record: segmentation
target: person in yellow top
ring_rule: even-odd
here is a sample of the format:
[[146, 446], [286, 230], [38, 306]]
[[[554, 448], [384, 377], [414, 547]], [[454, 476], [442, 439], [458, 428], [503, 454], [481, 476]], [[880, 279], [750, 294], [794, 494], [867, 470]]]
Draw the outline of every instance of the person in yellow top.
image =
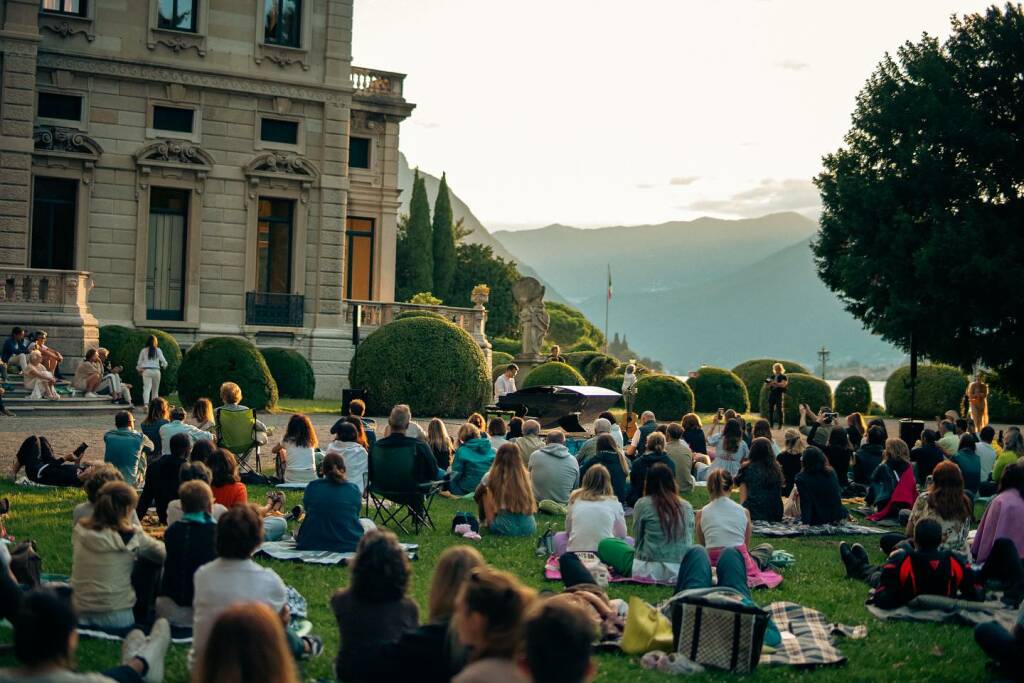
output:
[[983, 380], [983, 376], [981, 371], [977, 371], [974, 382], [970, 383], [966, 391], [966, 396], [968, 403], [970, 415], [974, 423], [975, 430], [979, 431], [989, 423], [987, 401], [989, 393], [989, 387]]

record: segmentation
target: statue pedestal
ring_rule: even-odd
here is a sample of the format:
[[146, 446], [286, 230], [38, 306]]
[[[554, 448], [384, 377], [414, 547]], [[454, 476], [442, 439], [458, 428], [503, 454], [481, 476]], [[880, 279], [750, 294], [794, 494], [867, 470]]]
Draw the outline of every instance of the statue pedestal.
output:
[[526, 377], [533, 368], [547, 361], [547, 356], [540, 354], [532, 354], [530, 355], [524, 355], [516, 356], [513, 361], [519, 368], [519, 381]]

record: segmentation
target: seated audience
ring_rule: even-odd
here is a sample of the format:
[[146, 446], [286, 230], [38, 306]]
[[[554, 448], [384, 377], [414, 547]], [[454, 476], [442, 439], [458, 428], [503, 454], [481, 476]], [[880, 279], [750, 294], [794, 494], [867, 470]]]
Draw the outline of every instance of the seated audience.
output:
[[275, 457], [278, 477], [286, 483], [302, 483], [311, 482], [317, 479], [317, 459], [318, 441], [315, 430], [309, 418], [302, 414], [293, 414], [289, 420], [284, 437], [273, 450]]
[[768, 439], [771, 445], [774, 457], [776, 457], [781, 453], [782, 449], [774, 440], [774, 439], [769, 421], [765, 419], [759, 419], [754, 423], [751, 434], [752, 440], [758, 438], [764, 438]]
[[603, 465], [595, 465], [589, 469], [581, 484], [570, 496], [565, 521], [564, 537], [568, 543], [566, 547], [569, 552], [597, 552], [600, 542], [608, 538], [626, 539], [627, 533], [624, 511], [622, 505], [614, 495], [608, 470]]
[[514, 416], [508, 421], [508, 432], [506, 435], [507, 440], [511, 442], [523, 435], [523, 426], [525, 421], [522, 417]]
[[624, 434], [613, 413], [609, 411], [605, 411], [599, 414], [599, 418], [608, 420], [611, 426], [611, 434], [616, 443], [617, 447], [622, 451], [624, 448]]
[[868, 431], [873, 427], [877, 427], [882, 430], [883, 436], [883, 444], [884, 440], [889, 438], [887, 428], [884, 419], [880, 418], [873, 418], [867, 423], [867, 427]]
[[850, 447], [854, 449], [858, 449], [868, 429], [863, 416], [860, 412], [853, 412], [847, 416], [846, 422], [847, 424], [846, 431]]
[[418, 606], [408, 595], [411, 567], [406, 553], [392, 532], [375, 530], [365, 534], [360, 541], [349, 570], [349, 586], [335, 592], [330, 602], [340, 633], [340, 643], [335, 665], [335, 674], [339, 680], [347, 682], [373, 681], [377, 662], [376, 650], [381, 644], [397, 640], [403, 632], [418, 628]]
[[312, 481], [306, 486], [303, 498], [304, 518], [295, 537], [296, 547], [301, 550], [317, 550], [346, 553], [354, 551], [366, 528], [375, 528], [372, 522], [360, 518], [362, 500], [359, 488], [346, 479], [346, 462], [340, 453], [330, 452], [325, 458], [323, 464], [323, 478]]
[[715, 447], [714, 459], [711, 464], [711, 469], [724, 469], [731, 475], [735, 476], [739, 469], [741, 462], [747, 458], [749, 448], [743, 437], [743, 426], [739, 419], [731, 417], [725, 424], [720, 433], [714, 433], [717, 423], [717, 415], [712, 426], [712, 435], [708, 437], [708, 444]]
[[[359, 430], [366, 440], [365, 446], [368, 452], [377, 439], [376, 428], [376, 421], [365, 417], [366, 409], [366, 403], [360, 399], [353, 399], [349, 405], [349, 414], [346, 419], [351, 419], [357, 421], [362, 429]], [[336, 433], [336, 428], [332, 427], [332, 433]], [[415, 436], [411, 432], [408, 436]], [[339, 424], [335, 422], [335, 427]]]
[[841, 490], [849, 484], [848, 477], [849, 469], [854, 455], [849, 438], [849, 431], [838, 429], [830, 432], [828, 442], [823, 451], [829, 466], [835, 474]]
[[[796, 475], [795, 486], [798, 498], [802, 524], [812, 525], [835, 524], [849, 519], [849, 513], [842, 503], [842, 495], [838, 478], [822, 452], [816, 447], [810, 446], [802, 453], [802, 471]], [[844, 440], [847, 439], [845, 430], [834, 430], [831, 434], [840, 434]]]
[[109, 360], [109, 350], [100, 346], [97, 350], [97, 360], [102, 368], [103, 378], [95, 393], [103, 395], [110, 395], [114, 403], [122, 405], [132, 405], [131, 392], [131, 385], [122, 383], [120, 375], [124, 368], [119, 365], [115, 366]]
[[214, 441], [197, 441], [193, 446], [190, 453], [190, 461], [194, 463], [199, 462], [199, 463], [208, 464], [210, 459], [217, 447]]
[[748, 460], [741, 466], [733, 483], [739, 487], [740, 502], [749, 512], [751, 520], [780, 521], [783, 515], [782, 493], [783, 479], [783, 471], [775, 457], [770, 439], [762, 437], [756, 437], [750, 447]]
[[938, 464], [933, 471], [931, 484], [926, 491], [920, 494], [914, 504], [907, 523], [905, 534], [893, 533], [883, 535], [880, 539], [881, 550], [888, 554], [900, 543], [912, 541], [917, 524], [924, 520], [929, 519], [939, 523], [942, 533], [939, 549], [967, 556], [967, 540], [973, 519], [973, 501], [965, 494], [963, 477], [958, 467], [949, 461], [945, 461]]
[[710, 552], [741, 546], [746, 547], [749, 543], [752, 528], [750, 511], [731, 499], [730, 494], [734, 483], [731, 475], [725, 470], [714, 470], [709, 477], [707, 485], [710, 502], [695, 514], [696, 541]]
[[23, 328], [15, 326], [12, 330], [11, 335], [4, 342], [0, 355], [0, 359], [5, 366], [4, 377], [5, 382], [7, 379], [7, 374], [11, 368], [15, 368], [19, 371], [23, 371], [24, 367], [28, 364], [29, 343], [26, 337], [26, 333]]
[[216, 427], [212, 402], [205, 397], [197, 398], [192, 410], [191, 415], [194, 426], [198, 429], [212, 434], [215, 431]]
[[638, 458], [644, 454], [646, 447], [646, 441], [649, 435], [655, 432], [658, 427], [655, 414], [649, 410], [643, 412], [640, 416], [638, 425], [629, 444], [625, 448], [626, 455], [632, 459]]
[[981, 462], [976, 450], [977, 438], [970, 434], [964, 434], [959, 440], [959, 450], [949, 459], [960, 468], [964, 478], [965, 487], [972, 497], [977, 496], [980, 490], [981, 476]]
[[776, 457], [783, 474], [782, 494], [788, 497], [791, 493], [795, 483], [795, 478], [802, 466], [802, 455], [806, 445], [803, 435], [797, 430], [792, 428], [784, 430], [784, 439], [785, 449]]
[[[242, 405], [241, 401], [243, 397], [241, 389], [238, 384], [229, 381], [222, 384], [220, 388], [220, 396], [223, 404], [214, 410], [214, 419], [216, 424], [220, 411], [226, 411], [239, 412], [251, 410], [246, 406]], [[267, 443], [267, 426], [261, 421], [256, 418], [254, 428], [256, 439], [261, 445]]]
[[978, 526], [971, 548], [971, 553], [976, 563], [986, 564], [998, 539], [1010, 539], [1019, 551], [1024, 551], [1024, 464], [1014, 463], [1006, 467], [1000, 480], [998, 493], [987, 507]]
[[269, 606], [256, 602], [242, 602], [228, 607], [219, 614], [210, 631], [205, 656], [197, 664], [193, 683], [299, 683], [299, 678], [281, 619]]
[[151, 400], [147, 408], [147, 415], [141, 424], [141, 432], [152, 442], [152, 447], [145, 447], [144, 450], [149, 457], [159, 457], [163, 452], [163, 447], [161, 439], [161, 428], [169, 423], [169, 405], [163, 397], [156, 397]]
[[516, 439], [515, 442], [520, 451], [524, 466], [528, 467], [530, 458], [534, 452], [545, 446], [545, 440], [541, 433], [541, 426], [536, 420], [530, 419], [524, 422], [523, 429], [523, 436]]
[[524, 619], [536, 596], [534, 591], [523, 586], [513, 575], [485, 566], [473, 570], [469, 581], [464, 583], [457, 599], [454, 623], [459, 640], [468, 651], [467, 666], [452, 679], [453, 683], [517, 683], [524, 680], [520, 675], [515, 659], [520, 649], [520, 636]]
[[617, 448], [614, 437], [610, 434], [603, 434], [598, 438], [596, 453], [580, 463], [580, 480], [584, 477], [589, 469], [596, 465], [602, 465], [609, 471], [613, 490], [617, 499], [624, 504], [628, 502], [628, 487], [629, 463], [621, 449]]
[[593, 436], [585, 441], [580, 447], [575, 456], [578, 462], [582, 464], [587, 459], [593, 456], [597, 451], [597, 441], [602, 434], [611, 434], [611, 422], [604, 418], [597, 418], [593, 424]]
[[[212, 487], [212, 472], [204, 462], [194, 460], [182, 466], [179, 471], [179, 485], [191, 481], [200, 481]], [[180, 499], [176, 499], [169, 502], [167, 509], [167, 524], [171, 525], [183, 519], [184, 514]], [[229, 509], [220, 503], [214, 502], [211, 511], [211, 516], [216, 523], [221, 517]], [[201, 445], [206, 442], [200, 442], [197, 446]]]
[[12, 478], [17, 480], [20, 470], [24, 468], [27, 477], [31, 482], [49, 486], [72, 487], [81, 487], [85, 473], [80, 465], [81, 453], [57, 456], [46, 437], [31, 435], [24, 440], [17, 451], [13, 465]]
[[[362, 421], [358, 418], [353, 416], [348, 416], [342, 418], [336, 422], [331, 431], [332, 435], [337, 439], [341, 429], [341, 425], [348, 423], [352, 425], [356, 431], [356, 437], [355, 442], [364, 448], [369, 455], [371, 448], [367, 432]], [[386, 425], [386, 436], [390, 435], [392, 431], [390, 427]], [[406, 435], [416, 439], [415, 435], [407, 430]]]
[[37, 350], [31, 350], [28, 355], [28, 360], [23, 371], [23, 382], [25, 389], [30, 392], [29, 399], [38, 400], [44, 399], [57, 401], [59, 397], [55, 389], [57, 378], [43, 363], [42, 354]]
[[[110, 464], [103, 463], [92, 467], [85, 473], [82, 482], [82, 488], [87, 497], [86, 501], [79, 504], [73, 509], [73, 525], [78, 525], [82, 520], [92, 516], [95, 505], [100, 489], [107, 483], [113, 481], [124, 481], [119, 471]], [[141, 521], [133, 510], [131, 522], [132, 526], [141, 527]]]
[[[72, 567], [70, 583], [73, 590], [72, 599], [80, 624], [99, 628], [124, 629], [144, 620], [150, 609], [148, 602], [153, 599], [156, 579], [166, 557], [165, 544], [152, 538], [131, 524], [138, 500], [136, 490], [124, 482], [107, 482], [99, 491], [92, 515], [75, 525], [72, 534]], [[137, 567], [137, 561], [144, 566]]]
[[910, 455], [911, 462], [917, 466], [916, 478], [923, 483], [932, 473], [935, 467], [946, 459], [943, 450], [937, 445], [938, 435], [934, 430], [926, 429], [921, 432], [920, 445], [912, 449]]
[[98, 397], [97, 389], [102, 380], [102, 367], [98, 361], [97, 350], [91, 347], [86, 352], [83, 360], [78, 363], [71, 384], [72, 388], [82, 392], [88, 398]]
[[438, 469], [447, 471], [450, 466], [454, 452], [454, 444], [448, 432], [444, 421], [439, 418], [432, 418], [428, 424], [427, 435], [427, 442], [434, 456], [436, 463]]
[[480, 520], [493, 534], [507, 536], [533, 536], [536, 532], [536, 524], [534, 516], [537, 506], [529, 473], [523, 465], [516, 444], [504, 443], [498, 450], [493, 464], [476, 491]]
[[1009, 679], [1015, 676], [1019, 678], [1024, 668], [1024, 605], [1018, 613], [1013, 629], [1009, 631], [995, 620], [982, 623], [975, 627], [974, 634], [975, 640], [989, 658], [999, 667], [1001, 675]]
[[943, 420], [939, 422], [939, 431], [940, 437], [936, 443], [943, 451], [946, 456], [951, 458], [958, 450], [959, 446], [960, 438], [958, 434], [955, 421], [949, 420]]
[[503, 445], [508, 442], [507, 435], [508, 430], [505, 421], [499, 417], [494, 417], [489, 421], [487, 431], [488, 437], [492, 444], [492, 448], [496, 451]]
[[593, 679], [596, 673], [596, 666], [591, 660], [593, 644], [599, 636], [597, 627], [586, 608], [576, 602], [559, 597], [539, 602], [528, 614], [523, 631], [523, 656], [519, 664], [530, 683], [585, 683]]
[[335, 452], [345, 460], [346, 480], [355, 485], [362, 496], [368, 475], [368, 454], [364, 447], [357, 442], [358, 433], [356, 425], [350, 422], [342, 422], [336, 435], [336, 439], [326, 449], [325, 456]]
[[992, 444], [995, 437], [995, 431], [991, 426], [985, 425], [976, 436], [975, 451], [979, 459], [980, 467], [980, 481], [979, 494], [984, 495], [992, 495], [996, 490], [995, 482], [992, 478], [994, 467], [998, 455]]
[[48, 335], [46, 331], [38, 330], [35, 334], [35, 338], [30, 344], [30, 356], [32, 351], [39, 351], [42, 363], [49, 372], [53, 373], [56, 377], [60, 378], [59, 365], [63, 360], [63, 356], [58, 352], [47, 345]]
[[692, 452], [708, 455], [708, 447], [705, 433], [698, 415], [694, 413], [685, 414], [680, 422], [683, 429], [683, 440], [687, 442]]
[[490, 441], [487, 437], [483, 437], [476, 426], [468, 422], [460, 428], [458, 437], [460, 444], [453, 457], [448, 484], [449, 491], [456, 496], [462, 496], [475, 491], [483, 476], [490, 468], [493, 462], [495, 454]]
[[683, 429], [678, 423], [669, 423], [666, 428], [666, 440], [665, 453], [673, 463], [678, 490], [683, 493], [691, 492], [694, 483], [693, 476], [693, 453], [688, 444], [683, 438]]
[[176, 499], [180, 481], [179, 473], [182, 466], [188, 462], [191, 445], [190, 437], [183, 433], [177, 433], [171, 439], [169, 453], [154, 460], [147, 469], [145, 484], [139, 499], [137, 511], [140, 519], [145, 517], [150, 505], [154, 505], [161, 524], [167, 524], [167, 508], [171, 500]]
[[145, 448], [153, 449], [153, 443], [142, 433], [135, 430], [134, 416], [129, 411], [120, 411], [115, 416], [115, 429], [106, 432], [103, 438], [105, 446], [104, 461], [113, 465], [120, 471], [125, 482], [139, 489], [144, 483], [146, 467]]
[[476, 412], [474, 412], [467, 418], [466, 422], [476, 427], [481, 434], [485, 432], [486, 426], [483, 416]]
[[561, 505], [567, 504], [571, 493], [577, 484], [579, 476], [579, 463], [569, 452], [565, 444], [565, 433], [559, 429], [549, 431], [546, 440], [546, 444], [531, 455], [528, 466], [535, 498], [538, 502], [549, 500]]
[[1003, 452], [999, 455], [993, 468], [993, 473], [992, 477], [997, 489], [1005, 468], [1011, 464], [1018, 462], [1019, 458], [1024, 457], [1024, 438], [1018, 428], [1009, 428], [1004, 438], [1004, 445]]
[[634, 459], [631, 466], [629, 500], [630, 504], [634, 504], [643, 494], [647, 473], [650, 468], [658, 464], [662, 464], [669, 468], [675, 477], [675, 465], [665, 452], [666, 442], [665, 435], [657, 431], [650, 434], [646, 439], [646, 447], [642, 455]]
[[674, 475], [668, 467], [659, 463], [649, 469], [645, 482], [644, 495], [637, 501], [633, 511], [633, 530], [635, 546], [620, 538], [605, 538], [598, 545], [598, 555], [602, 562], [614, 568], [619, 575], [660, 582], [675, 582], [680, 562], [693, 541], [695, 518], [693, 509], [689, 503], [679, 497]]
[[183, 407], [175, 406], [169, 413], [170, 420], [159, 429], [159, 436], [162, 456], [171, 453], [170, 442], [176, 434], [183, 434], [188, 437], [190, 445], [200, 440], [213, 441], [214, 437], [213, 433], [205, 431], [185, 422], [187, 413]]
[[156, 613], [175, 626], [192, 628], [193, 619], [194, 575], [199, 568], [217, 558], [216, 543], [216, 523], [212, 516], [213, 494], [207, 483], [193, 479], [180, 485], [178, 496], [183, 513], [181, 519], [167, 527], [164, 536], [166, 556], [160, 589], [156, 601]]
[[[425, 483], [438, 480], [438, 470], [436, 462], [429, 446], [426, 441], [407, 435], [411, 420], [411, 412], [408, 405], [400, 404], [393, 407], [388, 420], [388, 436], [376, 440], [372, 449], [370, 461], [369, 480], [373, 482], [372, 460], [378, 456], [386, 458], [389, 449], [407, 449], [411, 447], [415, 449], [414, 469], [413, 475], [416, 483]], [[355, 425], [358, 431], [360, 425]], [[413, 504], [419, 504], [416, 500]]]
[[879, 513], [885, 512], [886, 517], [896, 516], [899, 510], [909, 508], [916, 497], [916, 487], [910, 501], [902, 500], [896, 496], [901, 480], [907, 475], [913, 481], [913, 472], [909, 460], [909, 450], [905, 442], [898, 438], [891, 438], [886, 440], [883, 451], [883, 459], [873, 472], [865, 500], [868, 505], [873, 505]]
[[816, 415], [807, 404], [799, 405], [800, 418], [798, 430], [806, 437], [807, 444], [823, 448], [827, 445], [828, 437], [833, 429], [846, 429], [836, 424], [836, 415], [830, 406], [822, 406]]
[[884, 446], [887, 438], [884, 430], [876, 425], [869, 427], [867, 434], [866, 441], [855, 453], [852, 477], [853, 482], [867, 487], [871, 484], [872, 476], [882, 461]]
[[233, 453], [223, 448], [217, 448], [209, 458], [208, 465], [212, 474], [211, 486], [214, 496], [215, 502], [220, 504], [229, 509], [237, 504], [244, 504], [248, 502], [248, 492], [245, 485], [241, 483], [238, 463]]

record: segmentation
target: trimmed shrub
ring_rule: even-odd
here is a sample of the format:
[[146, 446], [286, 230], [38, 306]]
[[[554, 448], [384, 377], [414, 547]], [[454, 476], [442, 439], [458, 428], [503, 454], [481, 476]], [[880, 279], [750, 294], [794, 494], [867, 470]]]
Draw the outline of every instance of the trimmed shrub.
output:
[[585, 385], [586, 381], [573, 367], [565, 363], [557, 362], [547, 362], [533, 368], [519, 387], [524, 388], [538, 386], [568, 385], [572, 386]]
[[[784, 400], [784, 419], [786, 423], [794, 425], [799, 423], [799, 404], [807, 404], [816, 412], [823, 406], [833, 407], [834, 403], [832, 390], [828, 383], [813, 375], [800, 373], [787, 373], [789, 383]], [[768, 386], [762, 382], [758, 404], [760, 413], [764, 416], [768, 416]]]
[[695, 411], [705, 413], [716, 412], [719, 408], [732, 409], [740, 413], [745, 413], [749, 411], [750, 405], [746, 387], [740, 378], [730, 370], [712, 367], [701, 367], [696, 377], [690, 378], [687, 383], [695, 397]]
[[509, 354], [514, 356], [522, 352], [522, 348], [520, 340], [501, 337], [494, 337], [490, 339], [493, 351], [498, 351]]
[[568, 364], [577, 370], [590, 385], [595, 385], [618, 368], [620, 362], [611, 356], [595, 351], [574, 351], [564, 355]]
[[886, 409], [880, 404], [872, 400], [869, 407], [869, 414], [873, 416], [883, 416], [887, 415]]
[[674, 377], [667, 375], [647, 375], [640, 378], [637, 383], [637, 393], [635, 411], [638, 415], [647, 410], [652, 411], [660, 422], [679, 421], [685, 414], [693, 411], [695, 402], [693, 392], [685, 383]]
[[124, 367], [120, 375], [123, 382], [132, 385], [133, 400], [141, 402], [142, 388], [142, 378], [136, 369], [139, 353], [144, 347], [148, 335], [155, 335], [169, 366], [161, 371], [160, 396], [167, 396], [178, 390], [178, 375], [183, 356], [177, 341], [173, 336], [161, 330], [146, 328], [130, 328], [119, 326], [102, 326], [100, 330], [100, 346], [110, 350], [110, 360], [113, 365], [120, 365]]
[[435, 296], [430, 292], [421, 292], [414, 295], [410, 298], [409, 302], [414, 304], [439, 305], [443, 303], [441, 299]]
[[[622, 385], [624, 378], [624, 374], [616, 372], [607, 376], [600, 381], [598, 385], [604, 388], [621, 393]], [[624, 408], [624, 399], [620, 398], [612, 407], [619, 408]]]
[[243, 404], [257, 410], [275, 407], [278, 399], [278, 388], [263, 356], [257, 348], [246, 339], [235, 337], [214, 337], [200, 341], [189, 349], [181, 364], [178, 391], [184, 405], [193, 405], [198, 398], [207, 397], [216, 406], [221, 404], [220, 387], [223, 382], [231, 381], [239, 385], [243, 394]]
[[367, 337], [357, 348], [349, 374], [350, 386], [367, 390], [369, 414], [385, 415], [396, 404], [407, 403], [416, 417], [464, 417], [489, 402], [492, 396], [492, 387], [483, 352], [470, 335], [456, 325], [428, 316], [421, 316], [395, 321], [380, 328]]
[[1018, 424], [1024, 422], [1024, 403], [1000, 387], [995, 387], [990, 384], [988, 405], [990, 421], [1003, 423]]
[[492, 360], [491, 364], [492, 372], [492, 382], [505, 371], [507, 367], [507, 365], [513, 362], [513, 355], [506, 353], [492, 350]]
[[777, 362], [782, 364], [787, 374], [791, 373], [812, 374], [810, 370], [797, 362], [774, 359], [755, 359], [742, 362], [731, 370], [743, 381], [747, 389], [749, 397], [752, 403], [759, 394], [765, 379], [772, 374], [772, 366]]
[[260, 350], [278, 388], [279, 397], [306, 399], [312, 399], [315, 392], [315, 377], [309, 361], [300, 353], [294, 349], [271, 347]]
[[[968, 383], [967, 378], [958, 368], [940, 364], [919, 365], [917, 378], [914, 413], [915, 417], [928, 419], [951, 409], [961, 411], [962, 402]], [[911, 391], [909, 366], [903, 366], [894, 371], [887, 380], [885, 388], [885, 405], [888, 413], [896, 417], [908, 417], [910, 413], [910, 405]]]
[[432, 317], [443, 320], [448, 321], [444, 316], [434, 311], [426, 310], [408, 310], [400, 313], [393, 318], [398, 320], [416, 317]]
[[835, 408], [840, 414], [847, 415], [856, 411], [866, 415], [870, 409], [872, 396], [870, 384], [866, 378], [854, 375], [844, 378], [837, 386], [835, 392]]

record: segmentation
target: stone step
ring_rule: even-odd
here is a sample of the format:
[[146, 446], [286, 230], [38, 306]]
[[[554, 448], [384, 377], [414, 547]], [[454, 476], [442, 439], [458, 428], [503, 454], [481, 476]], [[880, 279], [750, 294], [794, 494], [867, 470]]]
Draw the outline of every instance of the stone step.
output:
[[59, 401], [37, 400], [20, 397], [11, 397], [5, 396], [5, 406], [19, 418], [27, 417], [101, 416], [103, 419], [129, 407], [112, 403], [109, 398], [104, 397], [98, 398], [78, 398], [62, 397]]

